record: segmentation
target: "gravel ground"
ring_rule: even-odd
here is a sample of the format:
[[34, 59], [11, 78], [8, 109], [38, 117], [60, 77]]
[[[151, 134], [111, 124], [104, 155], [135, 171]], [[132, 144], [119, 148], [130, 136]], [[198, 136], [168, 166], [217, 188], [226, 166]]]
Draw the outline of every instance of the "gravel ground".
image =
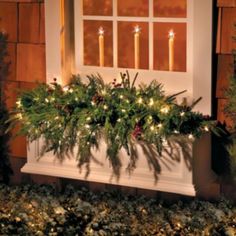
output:
[[213, 203], [199, 200], [179, 201], [173, 204], [153, 198], [147, 198], [143, 196], [126, 196], [117, 191], [111, 191], [96, 193], [91, 192], [85, 188], [74, 188], [68, 185], [65, 190], [58, 192], [51, 186], [45, 185], [39, 186], [33, 185], [29, 185], [10, 187], [4, 185], [0, 185], [0, 235], [66, 235], [93, 235], [91, 236], [122, 235], [126, 236], [133, 235], [145, 235], [149, 236], [154, 235], [214, 235], [216, 236], [221, 235], [236, 236], [236, 206], [225, 198]]

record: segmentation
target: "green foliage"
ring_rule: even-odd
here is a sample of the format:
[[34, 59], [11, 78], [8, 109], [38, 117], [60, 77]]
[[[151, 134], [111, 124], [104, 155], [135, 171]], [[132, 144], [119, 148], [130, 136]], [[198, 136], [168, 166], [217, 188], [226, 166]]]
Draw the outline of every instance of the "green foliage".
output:
[[10, 121], [22, 123], [20, 133], [28, 136], [29, 141], [35, 140], [41, 137], [45, 138], [45, 145], [41, 153], [52, 151], [60, 158], [61, 158], [73, 151], [75, 146], [79, 147], [77, 157], [80, 165], [88, 162], [92, 156], [91, 149], [98, 149], [101, 138], [104, 138], [107, 144], [107, 155], [113, 167], [115, 174], [119, 175], [119, 170], [121, 165], [118, 155], [119, 149], [124, 148], [130, 156], [131, 160], [133, 159], [134, 142], [141, 142], [145, 145], [154, 145], [159, 153], [161, 153], [163, 144], [167, 140], [172, 136], [181, 135], [187, 135], [191, 140], [195, 137], [199, 137], [202, 133], [213, 129], [215, 123], [211, 121], [200, 113], [192, 111], [193, 106], [179, 105], [176, 103], [175, 96], [165, 96], [162, 86], [154, 80], [148, 85], [140, 85], [137, 89], [134, 85], [137, 75], [131, 82], [128, 72], [122, 75], [122, 83], [117, 83], [115, 79], [114, 82], [106, 85], [99, 75], [94, 75], [88, 76], [86, 82], [82, 82], [81, 76], [74, 76], [72, 81], [67, 87], [63, 88], [55, 82], [49, 85], [39, 85], [35, 90], [23, 92], [17, 102], [17, 106]]
[[232, 139], [232, 143], [229, 145], [227, 149], [229, 153], [230, 159], [230, 172], [233, 179], [233, 181], [235, 181], [236, 183], [236, 139], [235, 137]]
[[[226, 96], [228, 100], [228, 102], [226, 106], [224, 111], [227, 116], [233, 121], [233, 127], [231, 128], [235, 129], [236, 127], [236, 73], [235, 73], [231, 76], [230, 81], [230, 83], [228, 88], [226, 92]], [[234, 65], [233, 65], [236, 70], [236, 55], [234, 55]]]
[[226, 96], [228, 100], [227, 104], [225, 107], [224, 111], [227, 116], [231, 119], [233, 123], [233, 127], [231, 127], [231, 132], [232, 134], [230, 138], [230, 143], [227, 147], [230, 159], [230, 173], [234, 181], [236, 181], [236, 140], [235, 136], [236, 130], [236, 55], [234, 51], [234, 62], [233, 66], [234, 72], [230, 79], [230, 83], [228, 88], [226, 92]]
[[8, 128], [8, 124], [7, 126], [6, 122], [9, 118], [7, 108], [6, 110], [5, 100], [3, 94], [3, 82], [6, 78], [8, 74], [9, 63], [5, 63], [5, 58], [7, 55], [7, 48], [6, 44], [7, 36], [4, 34], [0, 32], [0, 177], [1, 175], [3, 183], [8, 183], [9, 181], [9, 177], [12, 172], [9, 161], [9, 154], [10, 156], [9, 145], [10, 135], [5, 133], [5, 132]]

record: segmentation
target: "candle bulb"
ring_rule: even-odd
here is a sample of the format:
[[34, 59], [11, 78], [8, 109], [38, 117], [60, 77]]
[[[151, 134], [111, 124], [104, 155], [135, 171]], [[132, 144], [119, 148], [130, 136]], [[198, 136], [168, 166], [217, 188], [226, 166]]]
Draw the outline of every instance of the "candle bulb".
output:
[[140, 33], [141, 29], [137, 24], [134, 28], [134, 67], [135, 69], [139, 69], [140, 57]]
[[98, 33], [99, 37], [98, 35], [99, 47], [99, 66], [102, 67], [104, 66], [104, 31], [103, 27], [101, 27], [98, 29]]
[[175, 35], [172, 29], [170, 32], [169, 30], [169, 71], [173, 71], [174, 69], [174, 39]]

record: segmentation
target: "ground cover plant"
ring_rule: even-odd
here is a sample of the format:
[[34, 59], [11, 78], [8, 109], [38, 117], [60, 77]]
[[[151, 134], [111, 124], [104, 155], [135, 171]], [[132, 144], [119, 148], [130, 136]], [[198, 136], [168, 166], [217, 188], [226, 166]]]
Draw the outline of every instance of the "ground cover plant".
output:
[[127, 236], [132, 235], [195, 235], [225, 235], [234, 236], [236, 232], [236, 208], [231, 201], [223, 199], [213, 203], [199, 200], [178, 201], [174, 203], [170, 204], [155, 198], [149, 198], [142, 196], [127, 196], [117, 191], [105, 191], [97, 193], [92, 192], [84, 188], [75, 188], [69, 185], [62, 191], [56, 191], [52, 186], [44, 185], [40, 186], [32, 185], [27, 185], [12, 187], [0, 185], [0, 235], [90, 235], [95, 236], [104, 235], [123, 235]]

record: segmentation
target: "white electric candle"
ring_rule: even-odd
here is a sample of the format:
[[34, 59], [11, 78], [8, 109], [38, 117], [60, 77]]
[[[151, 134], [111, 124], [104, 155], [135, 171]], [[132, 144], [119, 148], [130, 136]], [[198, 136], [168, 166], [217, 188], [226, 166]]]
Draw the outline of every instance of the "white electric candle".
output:
[[175, 35], [172, 29], [170, 32], [169, 30], [169, 71], [173, 71], [174, 69], [174, 39]]
[[104, 66], [104, 31], [103, 27], [101, 27], [98, 29], [98, 33], [99, 37], [98, 35], [99, 47], [99, 66], [102, 67]]
[[134, 28], [134, 67], [135, 69], [139, 69], [140, 59], [140, 33], [141, 29], [137, 24]]

